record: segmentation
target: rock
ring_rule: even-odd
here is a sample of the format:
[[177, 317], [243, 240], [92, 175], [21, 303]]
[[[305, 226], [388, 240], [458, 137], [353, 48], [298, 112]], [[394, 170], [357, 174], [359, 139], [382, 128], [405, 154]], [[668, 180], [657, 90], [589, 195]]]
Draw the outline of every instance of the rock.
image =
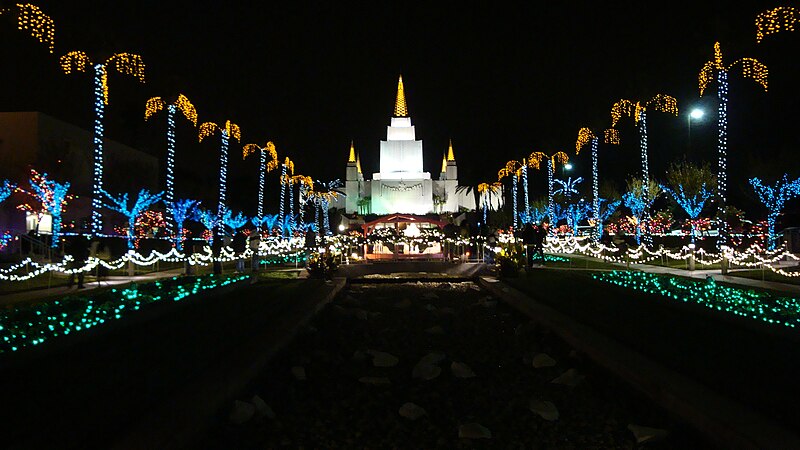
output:
[[440, 352], [431, 352], [426, 355], [419, 360], [418, 364], [426, 364], [433, 365], [437, 364], [445, 359], [446, 355]]
[[571, 368], [566, 371], [559, 376], [552, 380], [551, 383], [567, 385], [568, 386], [573, 387], [580, 383], [585, 377], [584, 375], [578, 373], [577, 369]]
[[552, 367], [556, 365], [556, 361], [546, 353], [540, 353], [535, 355], [532, 361], [532, 367], [537, 368]]
[[300, 366], [294, 366], [290, 369], [293, 376], [294, 376], [296, 380], [306, 380], [306, 373], [304, 367]]
[[476, 376], [469, 366], [464, 363], [453, 361], [451, 364], [450, 368], [453, 375], [458, 378], [472, 378]]
[[459, 426], [458, 437], [460, 438], [475, 439], [479, 439], [483, 438], [488, 439], [492, 437], [491, 432], [489, 429], [477, 423], [468, 423]]
[[553, 421], [558, 420], [559, 416], [558, 410], [552, 402], [548, 401], [544, 401], [536, 399], [532, 399], [529, 404], [529, 409], [540, 416], [544, 419], [549, 421]]
[[255, 413], [256, 408], [253, 404], [246, 402], [236, 400], [232, 409], [230, 413], [229, 418], [230, 422], [238, 425], [246, 422], [252, 418]]
[[378, 385], [388, 385], [392, 383], [388, 378], [384, 377], [361, 377], [358, 381], [365, 384]]
[[399, 411], [399, 415], [410, 420], [415, 420], [427, 414], [426, 410], [419, 406], [411, 402], [407, 402], [400, 407]]
[[409, 298], [405, 298], [402, 300], [394, 304], [394, 307], [402, 309], [405, 309], [411, 306], [412, 306], [412, 302]]
[[375, 350], [367, 350], [366, 354], [367, 353], [373, 356], [373, 365], [376, 367], [393, 367], [397, 365], [399, 361], [397, 357], [388, 353]]
[[669, 434], [666, 430], [642, 426], [634, 424], [629, 424], [627, 427], [634, 435], [638, 443], [652, 442], [664, 438]]
[[257, 395], [254, 395], [251, 400], [251, 402], [254, 406], [256, 411], [260, 416], [264, 416], [270, 419], [273, 419], [277, 416], [270, 406], [266, 404], [266, 402]]
[[439, 325], [435, 325], [435, 326], [429, 328], [425, 330], [426, 333], [433, 334], [437, 334], [441, 335], [445, 334], [445, 332], [443, 328]]
[[438, 366], [430, 364], [423, 364], [419, 363], [412, 369], [412, 378], [420, 379], [428, 381], [433, 379], [437, 377], [441, 374], [441, 368]]

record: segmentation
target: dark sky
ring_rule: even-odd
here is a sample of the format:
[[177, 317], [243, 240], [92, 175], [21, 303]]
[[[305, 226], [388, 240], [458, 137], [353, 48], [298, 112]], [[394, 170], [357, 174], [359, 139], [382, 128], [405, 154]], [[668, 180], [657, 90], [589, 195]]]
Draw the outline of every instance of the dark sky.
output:
[[[610, 126], [609, 108], [618, 99], [645, 100], [660, 92], [678, 98], [680, 118], [660, 113], [649, 114], [651, 173], [660, 178], [670, 162], [684, 158], [716, 164], [715, 84], [702, 99], [698, 95], [697, 74], [720, 40], [727, 64], [743, 56], [758, 58], [770, 68], [770, 90], [766, 93], [754, 82], [732, 73], [729, 98], [730, 198], [746, 207], [755, 204], [744, 178], [757, 175], [773, 179], [785, 170], [798, 177], [797, 132], [798, 33], [778, 33], [756, 46], [754, 19], [759, 12], [783, 3], [765, 1], [625, 1], [484, 3], [480, 8], [468, 8], [466, 2], [414, 5], [410, 2], [222, 2], [213, 7], [197, 2], [126, 2], [44, 1], [36, 3], [57, 22], [56, 54], [51, 56], [21, 33], [2, 31], [3, 109], [44, 111], [89, 129], [91, 125], [91, 83], [89, 77], [60, 75], [56, 57], [75, 48], [97, 56], [122, 51], [141, 53], [147, 65], [147, 85], [112, 74], [111, 105], [107, 111], [107, 136], [163, 157], [163, 124], [143, 122], [145, 99], [182, 92], [194, 102], [202, 121], [224, 122], [228, 118], [242, 127], [244, 143], [274, 141], [280, 154], [292, 157], [299, 173], [326, 180], [343, 177], [349, 143], [353, 139], [367, 174], [378, 170], [378, 148], [391, 115], [398, 74], [403, 74], [410, 114], [426, 153], [425, 168], [436, 176], [448, 139], [452, 139], [463, 184], [495, 180], [498, 169], [509, 159], [521, 159], [533, 151], [573, 150], [577, 131], [584, 125], [598, 130]], [[197, 144], [194, 131], [184, 123], [178, 130], [178, 175], [208, 178], [210, 193], [184, 192], [181, 196], [214, 198], [218, 146], [214, 143]], [[631, 119], [623, 119], [621, 147], [601, 148], [601, 177], [619, 184], [639, 167], [638, 135]], [[257, 176], [256, 161], [242, 163], [236, 146], [230, 170], [231, 201], [240, 208], [253, 209]], [[703, 105], [709, 113], [703, 121], [692, 123], [690, 150], [686, 114], [692, 105]], [[590, 178], [588, 150], [575, 158], [575, 174]], [[545, 192], [543, 173], [530, 178], [534, 197]]]

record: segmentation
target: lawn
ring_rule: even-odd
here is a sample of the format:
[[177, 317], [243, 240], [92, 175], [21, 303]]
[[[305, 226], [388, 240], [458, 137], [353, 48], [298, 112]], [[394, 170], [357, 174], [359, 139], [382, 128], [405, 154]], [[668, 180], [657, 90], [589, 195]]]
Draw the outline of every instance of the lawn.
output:
[[695, 306], [660, 295], [652, 294], [593, 280], [590, 273], [562, 272], [554, 270], [532, 272], [529, 276], [505, 280], [510, 284], [526, 293], [536, 300], [548, 305], [647, 356], [706, 385], [713, 390], [750, 405], [764, 414], [782, 423], [789, 429], [800, 429], [800, 414], [790, 399], [800, 398], [800, 388], [796, 383], [800, 370], [795, 364], [788, 362], [800, 359], [799, 332], [796, 339], [779, 338], [767, 333], [756, 331], [743, 325], [744, 318], [712, 310], [702, 306]]
[[728, 275], [732, 276], [764, 281], [784, 283], [795, 285], [800, 285], [800, 277], [788, 277], [775, 272], [769, 269], [760, 270], [759, 268], [755, 270], [746, 270], [729, 272]]

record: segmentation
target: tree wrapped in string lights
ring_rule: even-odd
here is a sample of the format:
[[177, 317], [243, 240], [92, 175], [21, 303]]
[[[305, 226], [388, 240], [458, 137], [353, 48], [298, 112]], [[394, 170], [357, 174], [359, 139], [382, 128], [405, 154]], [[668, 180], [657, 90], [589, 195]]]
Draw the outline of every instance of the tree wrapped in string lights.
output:
[[502, 181], [503, 178], [510, 176], [512, 177], [512, 197], [513, 219], [513, 228], [518, 229], [518, 181], [525, 165], [525, 164], [515, 160], [509, 160], [506, 164], [498, 173], [498, 181]]
[[15, 184], [8, 180], [3, 180], [2, 184], [0, 184], [0, 203], [6, 200], [11, 194], [15, 192], [16, 188]]
[[[54, 248], [58, 247], [61, 232], [62, 216], [67, 204], [74, 196], [67, 193], [70, 186], [70, 182], [60, 183], [53, 180], [49, 180], [46, 173], [40, 175], [36, 170], [31, 170], [31, 175], [29, 180], [30, 190], [19, 188], [17, 190], [27, 194], [36, 199], [39, 204], [38, 208], [28, 204], [19, 205], [18, 209], [38, 215], [39, 222], [41, 221], [43, 212], [51, 215], [52, 221], [52, 232], [51, 247]], [[7, 181], [0, 193], [0, 200], [5, 190], [10, 185]]]
[[749, 181], [762, 202], [768, 209], [767, 223], [768, 231], [768, 246], [771, 251], [776, 247], [775, 227], [777, 219], [783, 210], [786, 202], [800, 195], [800, 178], [790, 181], [786, 173], [772, 186], [763, 184], [762, 180], [758, 178], [751, 178]]
[[659, 184], [651, 179], [645, 182], [637, 177], [635, 177], [627, 181], [628, 192], [623, 195], [622, 202], [631, 212], [634, 220], [636, 244], [639, 245], [642, 243], [642, 230], [647, 226], [647, 222], [643, 219], [649, 215], [649, 210], [657, 197], [661, 192], [661, 188]]
[[[286, 191], [291, 189], [291, 178], [294, 174], [294, 162], [287, 156], [281, 166], [280, 188], [281, 186], [279, 210], [279, 220], [281, 224], [286, 220], [285, 210], [285, 201], [287, 196]], [[285, 235], [285, 227], [281, 227], [284, 231], [284, 237]]]
[[566, 152], [560, 151], [556, 151], [549, 155], [543, 152], [533, 152], [528, 158], [528, 164], [536, 164], [538, 166], [542, 161], [547, 160], [548, 184], [548, 212], [549, 220], [551, 225], [550, 229], [552, 233], [555, 233], [555, 226], [558, 220], [555, 215], [554, 198], [554, 179], [555, 167], [557, 163], [563, 165], [569, 163], [569, 157]]
[[707, 165], [699, 166], [686, 162], [671, 165], [666, 174], [666, 183], [660, 187], [664, 192], [669, 194], [675, 201], [689, 216], [691, 223], [691, 242], [695, 243], [696, 233], [696, 220], [699, 216], [707, 201], [712, 197], [716, 184], [716, 179]]
[[[576, 142], [576, 155], [578, 155], [581, 149], [587, 144], [591, 144], [592, 172], [592, 211], [591, 219], [595, 225], [595, 231], [593, 234], [593, 240], [597, 241], [602, 235], [602, 222], [600, 219], [600, 205], [599, 188], [598, 165], [598, 156], [599, 138], [589, 128], [585, 127], [579, 130]], [[606, 144], [618, 145], [620, 143], [618, 130], [611, 128], [603, 131], [605, 145]]]
[[[160, 97], [155, 97], [151, 98], [146, 102], [145, 113], [145, 120], [149, 120], [149, 118], [166, 107], [167, 111], [167, 153], [166, 186], [164, 199], [166, 203], [171, 204], [174, 202], [174, 175], [175, 153], [175, 116], [177, 111], [181, 111], [184, 116], [196, 127], [197, 125], [197, 113], [195, 107], [185, 95], [179, 94], [175, 102], [168, 104]], [[166, 221], [169, 234], [176, 233], [181, 234], [181, 227], [178, 227], [177, 231], [172, 229], [173, 220], [170, 208], [167, 208], [167, 216]]]
[[127, 193], [125, 193], [115, 196], [103, 190], [100, 192], [110, 201], [103, 205], [107, 208], [120, 213], [128, 219], [128, 227], [127, 232], [128, 248], [133, 250], [134, 246], [133, 242], [135, 231], [135, 226], [137, 217], [153, 205], [161, 201], [163, 196], [163, 192], [155, 193], [151, 193], [145, 189], [141, 189], [135, 201], [131, 205]]
[[787, 6], [783, 6], [767, 10], [758, 14], [755, 21], [756, 29], [756, 42], [759, 43], [767, 36], [784, 31], [795, 31], [795, 26], [800, 20], [800, 11], [796, 8]]
[[727, 116], [728, 94], [728, 73], [735, 68], [740, 69], [743, 77], [752, 79], [762, 86], [766, 93], [768, 86], [767, 80], [768, 70], [766, 66], [754, 58], [742, 58], [727, 66], [724, 66], [720, 44], [716, 42], [714, 46], [714, 59], [706, 62], [698, 75], [700, 96], [702, 96], [708, 86], [715, 78], [716, 73], [718, 103], [718, 172], [717, 176], [718, 226], [717, 250], [727, 243], [728, 228], [724, 213], [727, 200], [726, 194], [727, 184]]
[[0, 7], [0, 16], [13, 16], [16, 20], [18, 30], [29, 32], [32, 37], [48, 47], [49, 53], [54, 53], [55, 31], [55, 26], [54, 21], [37, 6], [30, 4], [16, 4], [6, 8]]
[[240, 212], [235, 214], [231, 209], [227, 208], [223, 213], [221, 221], [223, 225], [229, 229], [231, 233], [233, 233], [244, 226], [248, 223], [249, 219]]
[[222, 222], [222, 218], [218, 210], [216, 213], [204, 208], [197, 206], [193, 212], [192, 220], [199, 222], [207, 229], [207, 236], [209, 243], [213, 243], [214, 237], [214, 229], [223, 229]]
[[595, 222], [597, 233], [601, 238], [603, 234], [604, 224], [607, 222], [622, 203], [622, 200], [615, 200], [600, 198], [598, 200], [597, 215], [591, 220]]
[[[649, 100], [644, 102], [640, 101], [635, 102], [625, 99], [618, 100], [611, 108], [612, 128], [616, 127], [620, 119], [624, 116], [633, 117], [636, 125], [639, 129], [640, 139], [640, 147], [642, 167], [642, 180], [649, 180], [648, 146], [647, 117], [647, 111], [650, 110], [670, 113], [677, 116], [678, 112], [677, 100], [673, 97], [663, 94], [658, 94]], [[648, 183], [642, 183], [643, 191], [642, 193], [644, 201], [648, 202], [647, 197], [652, 195], [648, 190]], [[644, 238], [647, 245], [652, 245], [652, 241], [648, 231], [645, 230]], [[646, 210], [645, 215], [639, 219], [646, 225], [648, 218]]]
[[[321, 234], [328, 235], [332, 234], [329, 221], [329, 207], [330, 203], [336, 200], [340, 196], [347, 195], [341, 189], [343, 183], [338, 179], [326, 183], [318, 180], [313, 184], [313, 189], [309, 193], [309, 197], [317, 207], [317, 211], [321, 211], [322, 217], [322, 225], [319, 229], [321, 230]], [[317, 216], [316, 222], [319, 223], [319, 216]]]
[[[218, 207], [218, 215], [219, 219], [218, 224], [222, 228], [222, 217], [226, 209], [227, 171], [228, 152], [229, 142], [231, 138], [241, 141], [241, 131], [238, 125], [227, 120], [223, 128], [212, 122], [206, 122], [200, 125], [199, 134], [199, 141], [201, 142], [207, 137], [213, 136], [218, 129], [221, 135], [220, 156], [219, 192]], [[220, 232], [225, 231], [220, 228]]]
[[103, 121], [105, 107], [108, 103], [108, 69], [109, 65], [122, 74], [132, 76], [141, 83], [145, 83], [145, 66], [140, 55], [129, 53], [118, 53], [111, 56], [102, 63], [93, 63], [85, 52], [78, 51], [72, 51], [60, 57], [61, 68], [67, 74], [74, 72], [87, 72], [90, 67], [94, 72], [94, 86], [95, 114], [93, 143], [94, 151], [91, 230], [93, 235], [97, 235], [101, 230], [101, 218], [100, 211], [102, 204], [104, 158], [103, 151], [104, 129]]
[[[257, 152], [259, 153], [259, 184], [257, 214], [254, 225], [260, 226], [263, 215], [263, 207], [265, 179], [265, 174], [277, 168], [279, 164], [276, 148], [273, 142], [269, 141], [263, 148], [255, 144], [247, 144], [243, 146], [243, 159], [247, 158], [248, 156]], [[271, 158], [267, 162], [267, 154]], [[256, 225], [256, 221], [260, 223]]]
[[502, 183], [498, 182], [491, 183], [493, 184], [485, 183], [479, 183], [477, 188], [482, 205], [483, 215], [483, 223], [488, 224], [488, 210], [492, 202], [492, 199], [495, 194], [502, 193]]
[[199, 201], [187, 199], [181, 199], [174, 201], [165, 201], [166, 206], [169, 213], [174, 221], [176, 227], [176, 231], [174, 234], [175, 246], [178, 251], [182, 251], [182, 243], [184, 239], [183, 232], [185, 221], [194, 217], [194, 209], [200, 205]]

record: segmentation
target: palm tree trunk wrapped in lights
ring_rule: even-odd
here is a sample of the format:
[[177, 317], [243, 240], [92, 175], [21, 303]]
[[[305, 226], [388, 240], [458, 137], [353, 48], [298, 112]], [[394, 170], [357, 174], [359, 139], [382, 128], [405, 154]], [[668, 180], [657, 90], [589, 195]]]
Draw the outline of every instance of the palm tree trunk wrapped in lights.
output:
[[[145, 109], [145, 120], [147, 120], [166, 106], [167, 110], [167, 153], [166, 186], [164, 200], [167, 204], [174, 204], [174, 172], [175, 150], [175, 115], [178, 110], [196, 127], [197, 125], [197, 113], [195, 108], [186, 96], [179, 94], [175, 102], [168, 104], [160, 97], [155, 97], [151, 98], [146, 102]], [[171, 208], [166, 209], [167, 214], [166, 221], [169, 234], [176, 233], [181, 234], [181, 227], [179, 224], [176, 231], [173, 227], [175, 221]]]
[[[595, 242], [600, 239], [602, 231], [602, 222], [600, 218], [599, 177], [598, 179], [598, 156], [599, 138], [588, 128], [584, 127], [579, 130], [576, 142], [576, 156], [587, 143], [591, 143], [592, 171], [592, 210], [591, 215], [594, 226], [594, 232], [591, 237]], [[619, 144], [619, 137], [616, 129], [612, 128], [604, 130], [604, 143], [609, 144]]]
[[762, 86], [766, 93], [768, 86], [768, 70], [766, 66], [754, 58], [742, 58], [725, 67], [723, 62], [720, 44], [716, 42], [714, 46], [714, 59], [706, 62], [698, 75], [700, 96], [702, 96], [708, 86], [715, 78], [714, 74], [716, 72], [718, 104], [718, 161], [717, 190], [718, 210], [717, 214], [718, 228], [717, 249], [721, 250], [722, 246], [727, 244], [728, 236], [727, 223], [725, 217], [725, 208], [727, 201], [726, 193], [727, 185], [727, 114], [728, 92], [728, 73], [735, 68], [740, 68], [743, 77], [752, 79]]
[[[259, 154], [259, 183], [257, 213], [257, 222], [260, 224], [263, 218], [265, 175], [278, 167], [279, 163], [275, 145], [270, 140], [263, 148], [255, 144], [247, 144], [243, 146], [243, 159], [257, 151]], [[267, 162], [267, 154], [271, 158]]]
[[93, 140], [94, 152], [91, 227], [92, 235], [98, 235], [101, 230], [101, 216], [100, 211], [102, 205], [104, 157], [103, 150], [104, 130], [103, 126], [104, 110], [108, 102], [108, 65], [113, 62], [113, 66], [116, 71], [123, 74], [133, 76], [143, 84], [145, 80], [145, 66], [140, 55], [128, 53], [117, 53], [108, 58], [105, 62], [94, 64], [84, 52], [74, 51], [63, 55], [60, 59], [61, 68], [67, 74], [74, 72], [87, 72], [90, 67], [94, 69], [94, 90], [95, 106], [94, 135]]
[[[640, 148], [642, 168], [642, 180], [646, 180], [642, 184], [642, 196], [643, 201], [647, 202], [650, 195], [655, 194], [648, 191], [649, 170], [648, 157], [648, 140], [646, 116], [648, 109], [678, 115], [677, 101], [674, 97], [663, 94], [658, 94], [649, 100], [644, 102], [638, 101], [634, 102], [626, 99], [621, 99], [613, 105], [611, 110], [612, 124], [612, 128], [616, 126], [622, 116], [633, 117], [636, 125], [639, 129], [640, 139]], [[645, 215], [641, 217], [642, 224], [645, 229], [643, 237], [646, 244], [652, 246], [652, 238], [647, 230], [648, 213], [645, 210]]]
[[238, 125], [227, 120], [224, 127], [219, 126], [212, 122], [206, 122], [200, 125], [199, 134], [199, 141], [201, 142], [207, 137], [214, 135], [218, 129], [221, 135], [220, 156], [219, 192], [218, 207], [218, 225], [220, 233], [224, 233], [224, 227], [222, 223], [222, 217], [227, 208], [226, 203], [227, 177], [227, 166], [229, 139], [233, 138], [240, 142], [241, 138], [241, 131]]

